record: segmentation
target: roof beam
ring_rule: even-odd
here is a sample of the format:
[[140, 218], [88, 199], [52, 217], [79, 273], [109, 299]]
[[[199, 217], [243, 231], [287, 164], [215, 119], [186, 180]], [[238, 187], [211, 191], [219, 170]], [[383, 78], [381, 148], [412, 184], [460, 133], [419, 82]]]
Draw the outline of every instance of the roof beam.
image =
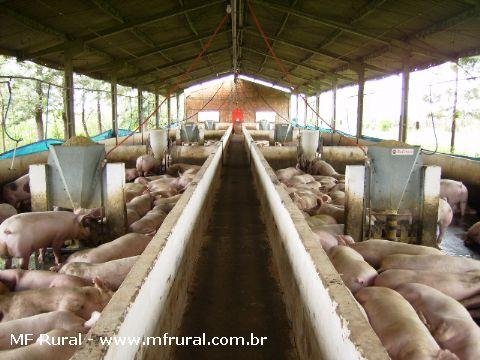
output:
[[[197, 78], [196, 79], [183, 82], [179, 83], [179, 88], [184, 89], [199, 83], [217, 79], [217, 78], [233, 74], [231, 72], [223, 73], [221, 72], [213, 75], [208, 75]], [[161, 90], [167, 90], [168, 86], [169, 85], [158, 88]]]
[[423, 38], [438, 32], [443, 31], [454, 26], [472, 18], [480, 16], [480, 4], [477, 0], [476, 5], [466, 10], [456, 14], [453, 16], [446, 18], [434, 23], [413, 35], [408, 40], [415, 38]]
[[389, 42], [374, 35], [363, 32], [356, 29], [350, 25], [336, 21], [333, 21], [315, 16], [292, 8], [275, 3], [259, 0], [252, 0], [252, 2], [265, 7], [293, 15], [302, 19], [308, 20], [324, 26], [330, 27], [336, 29], [340, 29], [345, 32], [371, 40], [386, 44]]
[[[199, 34], [192, 21], [189, 14], [187, 13], [184, 14], [187, 23], [194, 36], [198, 36]], [[209, 54], [205, 54], [207, 63], [211, 66], [213, 72], [213, 66], [211, 65], [211, 61], [208, 55]], [[182, 0], [178, 0], [179, 5], [182, 7], [184, 7], [184, 1]], [[205, 47], [204, 46], [202, 39], [199, 39], [199, 43], [201, 48]]]
[[[273, 41], [282, 43], [289, 46], [293, 47], [322, 56], [328, 57], [339, 61], [348, 63], [351, 60], [343, 58], [344, 56], [325, 50], [317, 49], [288, 40], [269, 35], [266, 35], [268, 39]], [[259, 37], [263, 36], [258, 32], [251, 29], [251, 28], [246, 28], [245, 32]]]
[[67, 35], [62, 32], [55, 29], [42, 23], [27, 16], [5, 5], [0, 5], [0, 11], [9, 15], [15, 19], [15, 20], [28, 28], [50, 35], [58, 39], [63, 41], [67, 41], [68, 39]]
[[[112, 17], [118, 21], [122, 24], [124, 24], [128, 21], [126, 19], [116, 7], [112, 4], [110, 0], [89, 0], [108, 15]], [[156, 46], [155, 42], [150, 39], [143, 31], [136, 27], [130, 29], [130, 32], [146, 45], [152, 48]], [[173, 60], [161, 52], [158, 53], [170, 63]]]
[[[100, 57], [108, 59], [114, 59], [111, 55], [103, 51], [90, 46], [73, 41], [70, 41], [69, 37], [64, 33], [49, 26], [42, 24], [42, 23], [4, 5], [0, 5], [0, 11], [7, 14], [23, 25], [30, 29], [38, 31], [64, 41], [60, 50], [58, 51], [63, 51], [66, 49], [75, 49], [75, 52], [87, 51]], [[20, 60], [31, 59], [28, 55], [19, 52], [18, 57]], [[64, 45], [63, 44], [68, 44], [68, 46]]]
[[[356, 79], [350, 78], [340, 74], [336, 74], [330, 71], [318, 69], [307, 65], [302, 64], [301, 62], [290, 60], [284, 58], [276, 57], [282, 62], [292, 65], [305, 68], [306, 69], [310, 71], [319, 72], [323, 74], [335, 75], [339, 78], [342, 78], [346, 80], [353, 81]], [[253, 53], [273, 59], [271, 55], [266, 52], [264, 52], [254, 49], [248, 47], [244, 47], [244, 50], [246, 50]]]
[[[159, 85], [168, 81], [169, 79], [176, 78], [183, 76], [186, 73], [184, 72], [180, 73], [178, 73], [170, 75], [167, 77], [156, 79], [146, 82], [142, 83], [142, 86], [157, 85]], [[193, 73], [200, 71], [208, 70], [210, 66], [203, 66], [205, 67], [201, 67], [191, 70], [190, 75]], [[230, 59], [226, 59], [212, 65], [216, 66], [221, 65], [222, 65], [230, 61]], [[194, 81], [196, 77], [192, 76], [192, 81]]]
[[[158, 53], [162, 51], [170, 50], [180, 46], [187, 45], [196, 42], [200, 39], [205, 39], [210, 37], [211, 33], [207, 34], [203, 34], [197, 37], [186, 38], [182, 40], [178, 40], [167, 43], [162, 44], [154, 48], [145, 51], [141, 53], [137, 54], [135, 58], [129, 58], [119, 59], [118, 61], [105, 64], [91, 70], [90, 72], [106, 71], [119, 66], [123, 66], [123, 64], [130, 63]], [[225, 33], [229, 33], [230, 29], [226, 29], [228, 30], [218, 31], [217, 35]]]
[[[165, 64], [144, 70], [138, 72], [133, 74], [118, 78], [119, 81], [126, 80], [133, 78], [136, 78], [152, 74], [158, 71], [164, 70], [168, 68], [187, 63], [195, 59], [197, 57], [196, 55], [191, 57], [176, 61]], [[204, 56], [210, 55], [222, 52], [231, 48], [229, 47], [225, 47], [205, 53]], [[213, 67], [212, 66], [209, 62], [209, 66]]]
[[[102, 30], [98, 30], [91, 34], [89, 34], [79, 38], [78, 40], [82, 42], [87, 43], [110, 36], [139, 27], [147, 25], [177, 16], [225, 2], [222, 0], [211, 0], [213, 1], [204, 2], [191, 6], [182, 8], [178, 8], [153, 15], [136, 20], [127, 22]], [[37, 52], [34, 57], [42, 56], [61, 51], [65, 45], [63, 44], [59, 44], [43, 49]]]
[[[357, 30], [352, 25], [320, 18], [313, 15], [278, 4], [260, 0], [252, 0], [253, 2], [266, 7], [280, 11], [286, 12], [302, 19], [304, 19], [326, 26], [336, 29], [342, 32], [349, 33], [369, 40], [370, 41], [377, 42], [386, 45], [404, 50], [409, 47], [412, 53], [413, 52], [423, 56], [431, 57], [433, 56], [448, 59], [445, 55], [433, 50], [427, 50], [413, 44], [406, 44], [399, 40], [376, 35]], [[322, 43], [321, 48], [329, 44]]]
[[[283, 31], [285, 27], [290, 16], [290, 12], [289, 14], [288, 12], [284, 14], [281, 24], [275, 35], [277, 37], [279, 37]], [[263, 61], [259, 69], [259, 72], [261, 72], [267, 60], [267, 56], [265, 56]], [[298, 0], [292, 0], [290, 4], [291, 9], [292, 8], [297, 4]], [[273, 48], [275, 42], [274, 40], [271, 44], [272, 48]]]

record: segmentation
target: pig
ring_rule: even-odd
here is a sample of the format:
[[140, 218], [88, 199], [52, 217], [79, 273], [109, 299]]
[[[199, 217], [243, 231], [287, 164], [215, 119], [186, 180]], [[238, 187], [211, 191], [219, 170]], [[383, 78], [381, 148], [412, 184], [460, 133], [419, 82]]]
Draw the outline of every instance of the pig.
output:
[[126, 191], [131, 192], [135, 194], [135, 196], [138, 196], [144, 193], [145, 190], [147, 190], [147, 186], [143, 184], [135, 183], [128, 183], [124, 184], [124, 191]]
[[183, 192], [190, 184], [193, 180], [196, 175], [191, 173], [187, 174], [183, 173], [180, 177], [171, 182], [170, 187], [174, 189], [179, 192]]
[[330, 234], [335, 236], [344, 234], [344, 225], [342, 224], [333, 224], [329, 225], [319, 225], [311, 227], [312, 231], [315, 232], [320, 231], [324, 231]]
[[149, 174], [150, 173], [158, 172], [161, 165], [161, 160], [158, 160], [154, 158], [154, 156], [147, 154], [148, 155], [143, 155], [137, 158], [136, 165], [136, 169], [140, 177], [141, 176], [145, 176]]
[[[177, 194], [178, 190], [177, 185], [180, 186], [178, 182], [178, 179], [172, 178], [163, 178], [165, 179], [161, 179], [155, 180], [153, 181], [148, 184], [148, 188], [150, 192], [154, 193], [154, 197], [155, 196], [161, 193], [168, 194], [172, 194], [166, 196], [172, 196]], [[182, 185], [186, 185], [186, 183], [182, 183]]]
[[339, 273], [342, 279], [345, 284], [353, 294], [365, 287], [372, 285], [378, 274], [376, 270], [368, 264], [358, 252], [349, 247], [338, 245], [340, 246], [335, 246], [329, 250], [328, 255], [335, 268]]
[[[21, 360], [25, 359], [32, 360], [41, 360], [45, 359], [54, 360], [66, 360], [71, 358], [77, 349], [79, 344], [75, 342], [71, 345], [68, 340], [73, 337], [78, 338], [78, 333], [73, 331], [69, 331], [62, 329], [55, 329], [45, 334], [43, 334], [37, 339], [36, 343], [19, 348], [0, 351], [0, 357], [4, 360]], [[56, 345], [62, 342], [62, 338], [67, 338], [63, 345]]]
[[329, 189], [330, 193], [335, 193], [333, 192], [340, 191], [345, 192], [345, 183], [339, 183], [335, 185]]
[[480, 271], [480, 261], [478, 260], [457, 256], [443, 255], [413, 255], [397, 254], [385, 257], [382, 261], [380, 267], [381, 270], [398, 269], [425, 270], [444, 272], [460, 273], [475, 270]]
[[170, 165], [166, 171], [166, 174], [177, 177], [181, 174], [186, 172], [187, 171], [192, 171], [196, 172], [200, 170], [201, 166], [197, 165], [188, 164], [182, 163], [175, 163], [177, 164]]
[[69, 311], [62, 311], [54, 311], [0, 323], [0, 350], [21, 347], [20, 343], [12, 342], [11, 337], [13, 334], [17, 339], [20, 334], [32, 334], [31, 338], [33, 343], [41, 334], [44, 334], [54, 329], [62, 329], [75, 332], [76, 333], [88, 333], [89, 327], [85, 325], [86, 321], [82, 318]]
[[314, 175], [320, 175], [325, 176], [338, 177], [339, 175], [331, 165], [325, 161], [318, 158], [317, 158], [313, 160], [311, 167], [311, 174]]
[[130, 169], [125, 169], [125, 181], [128, 182], [134, 181], [138, 176], [139, 178], [139, 174], [136, 168], [128, 168]]
[[95, 248], [87, 249], [78, 251], [69, 256], [66, 261], [66, 264], [74, 262], [101, 263], [113, 260], [139, 255], [142, 253], [152, 238], [152, 236], [134, 233], [128, 233], [110, 242], [105, 243]]
[[464, 238], [467, 245], [470, 245], [475, 244], [480, 245], [480, 221], [470, 227], [467, 232]]
[[323, 203], [320, 207], [309, 212], [312, 216], [317, 215], [323, 214], [331, 216], [338, 222], [336, 223], [344, 223], [344, 219], [345, 215], [344, 207], [327, 203]]
[[325, 230], [321, 229], [312, 230], [316, 236], [319, 242], [323, 249], [327, 252], [332, 248], [338, 245], [347, 245], [348, 242], [350, 242], [351, 237], [343, 235], [335, 235]]
[[61, 268], [60, 273], [81, 278], [85, 281], [90, 283], [96, 278], [100, 279], [109, 289], [116, 291], [120, 286], [127, 275], [137, 260], [139, 256], [134, 256], [126, 258], [118, 259], [102, 263], [94, 263], [96, 264], [81, 262], [75, 262], [67, 264]]
[[290, 168], [280, 169], [275, 172], [279, 181], [283, 182], [287, 182], [293, 177], [296, 175], [300, 175], [304, 174], [304, 172], [300, 170], [293, 167], [288, 167]]
[[154, 205], [155, 207], [164, 204], [176, 204], [182, 195], [183, 194], [180, 194], [170, 197], [165, 198], [167, 197], [156, 196], [155, 198]]
[[18, 210], [22, 204], [29, 203], [31, 198], [29, 182], [29, 176], [30, 175], [26, 174], [14, 181], [4, 185], [2, 193], [4, 201], [13, 206]]
[[380, 239], [371, 239], [369, 240], [349, 245], [355, 250], [360, 253], [369, 264], [375, 268], [379, 268], [382, 259], [389, 255], [398, 254], [421, 255], [440, 255], [443, 253], [439, 250], [431, 247], [403, 243]]
[[0, 281], [6, 285], [7, 285], [10, 291], [19, 291], [36, 289], [58, 287], [79, 287], [91, 285], [92, 281], [88, 282], [78, 277], [58, 274], [54, 272], [43, 270], [32, 270], [10, 269], [0, 271]]
[[16, 209], [12, 205], [5, 203], [1, 203], [0, 206], [0, 224], [5, 220], [10, 217], [15, 215], [18, 213]]
[[445, 236], [446, 230], [452, 221], [453, 217], [453, 213], [452, 209], [449, 204], [445, 199], [439, 198], [439, 204], [437, 221], [438, 229], [437, 244], [440, 244]]
[[342, 191], [334, 191], [329, 194], [332, 200], [332, 204], [341, 206], [345, 206], [345, 193]]
[[51, 246], [53, 250], [56, 265], [60, 265], [60, 250], [65, 240], [70, 239], [86, 239], [90, 234], [89, 228], [85, 226], [89, 216], [85, 214], [76, 214], [66, 211], [49, 211], [45, 212], [23, 213], [12, 216], [0, 224], [0, 255], [7, 258], [6, 264], [6, 268], [11, 268], [11, 257], [22, 257], [21, 267], [27, 270], [29, 261], [30, 255], [37, 250]]
[[127, 227], [131, 225], [133, 223], [137, 221], [141, 218], [139, 214], [134, 210], [132, 208], [128, 208], [126, 209], [127, 221]]
[[462, 218], [465, 215], [468, 198], [468, 190], [462, 182], [448, 179], [441, 179], [440, 188], [440, 198], [445, 198], [451, 207], [454, 213], [458, 211], [459, 206]]
[[295, 186], [301, 184], [305, 184], [313, 182], [315, 182], [315, 180], [312, 175], [308, 174], [302, 174], [300, 175], [296, 175], [294, 176], [290, 179], [285, 182], [287, 185], [291, 186]]
[[157, 208], [167, 214], [175, 207], [176, 203], [176, 202], [172, 203], [167, 203], [156, 205], [155, 208]]
[[480, 271], [471, 271], [464, 273], [454, 273], [420, 270], [414, 270], [392, 269], [381, 272], [375, 280], [375, 286], [382, 286], [394, 289], [404, 283], [419, 283], [430, 286], [455, 299], [460, 301], [472, 297], [480, 292]]
[[147, 212], [151, 210], [153, 202], [153, 198], [149, 193], [139, 196], [136, 197], [126, 204], [127, 209], [129, 209], [133, 210], [141, 217], [143, 217]]
[[312, 227], [322, 225], [328, 225], [337, 224], [336, 220], [332, 216], [324, 214], [318, 214], [320, 215], [315, 215], [308, 218], [307, 222], [311, 228]]
[[480, 359], [480, 329], [471, 317], [468, 311], [464, 308], [462, 304], [437, 290], [422, 284], [411, 283], [401, 285], [396, 289], [413, 307], [430, 331], [432, 335], [441, 348], [446, 349], [457, 355], [459, 359], [472, 360]]
[[129, 227], [129, 231], [134, 233], [145, 234], [152, 234], [156, 232], [163, 222], [167, 214], [158, 207], [155, 207], [150, 211], [143, 217], [139, 220], [134, 223]]
[[291, 197], [295, 205], [301, 210], [307, 211], [312, 210], [316, 208], [322, 204], [322, 200], [312, 192], [305, 190], [297, 190], [290, 194], [290, 198]]
[[462, 300], [461, 299], [461, 303], [465, 308], [470, 309], [474, 309], [480, 307], [480, 294], [467, 298]]
[[458, 360], [457, 357], [447, 350], [442, 350], [417, 315], [414, 309], [400, 294], [393, 290], [381, 287], [366, 287], [357, 292], [355, 296], [366, 311], [370, 323], [382, 342], [391, 358], [397, 360], [427, 359]]
[[21, 291], [0, 295], [0, 322], [4, 322], [36, 315], [42, 313], [60, 310], [70, 311], [84, 319], [89, 319], [94, 311], [101, 311], [109, 301], [114, 292], [109, 289], [98, 279], [94, 279], [94, 286], [62, 288], [52, 288]]

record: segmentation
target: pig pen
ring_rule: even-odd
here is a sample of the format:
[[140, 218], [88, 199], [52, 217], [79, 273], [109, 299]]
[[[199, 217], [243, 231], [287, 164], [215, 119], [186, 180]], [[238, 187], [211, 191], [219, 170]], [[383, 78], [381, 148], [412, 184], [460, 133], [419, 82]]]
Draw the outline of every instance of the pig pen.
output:
[[[301, 213], [279, 182], [272, 168], [262, 152], [268, 148], [258, 148], [248, 131], [244, 128], [245, 146], [248, 154], [268, 233], [268, 237], [285, 302], [288, 316], [292, 325], [292, 329], [295, 345], [300, 358], [319, 359], [389, 359], [388, 354], [368, 322], [363, 315], [353, 296], [344, 284]], [[291, 159], [282, 158], [282, 154], [287, 152], [287, 147], [274, 147], [269, 153], [273, 155], [277, 164], [286, 161], [291, 166]]]
[[164, 333], [175, 334], [179, 326], [188, 298], [187, 288], [194, 273], [195, 258], [198, 256], [202, 231], [208, 222], [211, 210], [213, 194], [218, 185], [224, 157], [228, 151], [232, 128], [226, 130], [218, 144], [210, 147], [210, 154], [183, 195], [165, 219], [162, 225], [108, 304], [96, 324], [86, 336], [92, 340], [84, 342], [71, 359], [129, 359], [138, 358], [155, 359], [170, 358], [172, 348], [168, 346], [149, 346], [141, 342], [130, 346], [108, 345], [99, 340], [104, 336], [135, 337], [160, 336]]

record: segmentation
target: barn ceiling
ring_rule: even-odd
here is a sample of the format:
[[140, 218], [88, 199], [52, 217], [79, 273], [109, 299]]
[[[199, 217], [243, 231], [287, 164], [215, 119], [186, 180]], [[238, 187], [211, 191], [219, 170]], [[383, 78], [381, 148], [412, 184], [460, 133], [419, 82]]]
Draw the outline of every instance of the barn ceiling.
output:
[[[480, 53], [480, 0], [466, 0], [249, 0], [251, 5], [278, 58], [291, 75], [287, 77], [279, 68], [269, 51], [254, 21], [246, 0], [236, 0], [237, 72], [285, 86], [292, 85], [300, 91], [311, 93], [331, 88], [334, 81], [341, 87], [358, 81], [358, 73], [363, 71], [366, 80], [400, 72], [405, 62], [413, 70]], [[180, 89], [233, 71], [233, 55], [232, 16], [230, 15], [195, 68], [186, 76], [182, 76], [225, 16], [228, 0], [0, 0], [0, 53], [61, 69], [67, 57], [73, 59], [73, 71], [108, 81], [116, 78], [119, 84], [165, 93], [172, 84], [179, 82]]]

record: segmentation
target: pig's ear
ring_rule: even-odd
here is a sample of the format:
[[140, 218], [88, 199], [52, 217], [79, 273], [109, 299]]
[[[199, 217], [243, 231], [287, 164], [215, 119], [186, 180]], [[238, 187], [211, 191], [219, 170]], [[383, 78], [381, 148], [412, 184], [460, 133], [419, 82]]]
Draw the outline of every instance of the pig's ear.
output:
[[94, 287], [98, 289], [101, 293], [107, 293], [111, 292], [110, 288], [108, 288], [105, 284], [100, 278], [96, 277], [93, 280]]
[[89, 320], [88, 320], [84, 323], [84, 327], [89, 328], [93, 327], [98, 320], [101, 314], [101, 313], [97, 311], [93, 311]]

